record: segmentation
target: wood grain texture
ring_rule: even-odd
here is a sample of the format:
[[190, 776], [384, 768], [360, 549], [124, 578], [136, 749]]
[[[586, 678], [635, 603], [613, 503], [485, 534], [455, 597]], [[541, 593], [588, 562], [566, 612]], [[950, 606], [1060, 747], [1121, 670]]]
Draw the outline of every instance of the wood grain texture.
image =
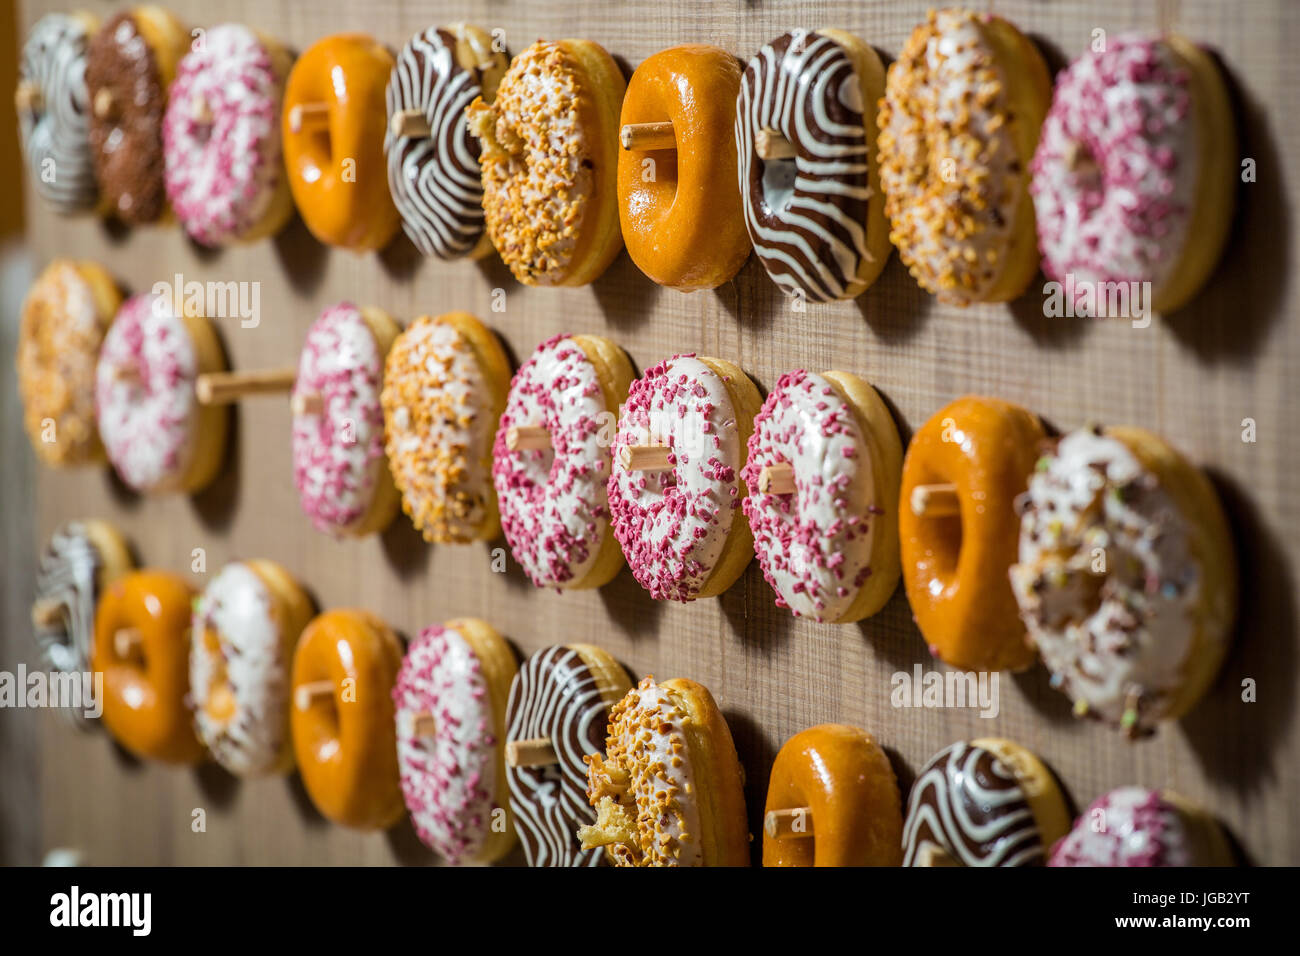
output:
[[[235, 368], [294, 363], [306, 328], [323, 305], [342, 299], [381, 306], [405, 320], [426, 313], [467, 308], [491, 323], [518, 361], [551, 334], [581, 330], [612, 336], [642, 369], [674, 352], [697, 351], [739, 362], [764, 390], [789, 368], [845, 368], [874, 381], [896, 414], [904, 436], [956, 395], [978, 392], [1020, 402], [1064, 429], [1091, 420], [1149, 426], [1208, 467], [1230, 511], [1242, 564], [1243, 604], [1236, 644], [1213, 691], [1187, 719], [1136, 745], [1073, 717], [1040, 668], [1001, 681], [1001, 712], [992, 720], [968, 710], [893, 709], [890, 675], [931, 663], [900, 590], [881, 614], [857, 626], [819, 626], [779, 611], [756, 563], [723, 597], [689, 607], [653, 603], [626, 571], [599, 592], [563, 595], [533, 590], [513, 561], [504, 575], [490, 569], [491, 546], [426, 547], [403, 519], [380, 539], [338, 544], [314, 533], [300, 515], [291, 479], [288, 402], [275, 396], [242, 403], [226, 470], [216, 486], [196, 499], [136, 500], [99, 471], [40, 472], [35, 495], [38, 540], [67, 518], [101, 514], [122, 525], [147, 563], [186, 571], [194, 548], [204, 548], [209, 574], [233, 557], [272, 557], [298, 574], [323, 606], [363, 605], [408, 633], [456, 615], [484, 615], [525, 653], [554, 642], [599, 642], [639, 675], [692, 678], [710, 687], [726, 713], [747, 772], [751, 830], [757, 835], [770, 762], [784, 739], [815, 722], [836, 721], [865, 726], [888, 748], [904, 786], [933, 752], [960, 738], [1005, 735], [1035, 750], [1055, 770], [1077, 807], [1121, 783], [1171, 787], [1215, 809], [1253, 861], [1300, 864], [1300, 730], [1294, 696], [1297, 677], [1296, 614], [1300, 448], [1292, 415], [1300, 355], [1293, 219], [1300, 191], [1283, 158], [1300, 154], [1300, 124], [1288, 102], [1300, 84], [1300, 7], [1287, 0], [1047, 3], [1013, 0], [995, 8], [1040, 41], [1054, 69], [1085, 48], [1093, 30], [1175, 29], [1216, 49], [1232, 77], [1244, 155], [1257, 161], [1257, 181], [1239, 187], [1239, 212], [1228, 252], [1214, 279], [1190, 307], [1141, 331], [1124, 323], [1044, 319], [1037, 291], [1007, 306], [960, 309], [941, 305], [919, 289], [894, 257], [877, 284], [854, 302], [793, 311], [752, 258], [735, 280], [713, 293], [685, 295], [656, 287], [623, 255], [593, 287], [561, 291], [522, 288], [499, 262], [446, 264], [422, 260], [404, 239], [368, 258], [321, 248], [297, 221], [275, 241], [221, 253], [198, 251], [173, 228], [123, 233], [89, 221], [61, 221], [27, 198], [30, 239], [38, 265], [58, 254], [101, 259], [133, 291], [181, 272], [186, 279], [260, 282], [262, 324], [218, 323]], [[323, 823], [294, 779], [240, 783], [211, 768], [191, 774], [135, 764], [98, 735], [81, 735], [42, 714], [40, 843], [82, 847], [92, 863], [331, 863], [431, 862], [406, 824], [385, 835], [355, 834]], [[847, 28], [892, 57], [924, 14], [925, 2], [822, 0], [793, 4], [655, 0], [620, 3], [466, 1], [441, 7], [409, 1], [173, 0], [172, 7], [189, 22], [243, 21], [302, 48], [326, 32], [363, 29], [396, 46], [435, 17], [503, 28], [514, 52], [540, 37], [584, 36], [608, 46], [627, 70], [658, 49], [685, 42], [711, 41], [747, 59], [763, 42], [795, 26]], [[23, 29], [45, 11], [67, 5], [43, 0], [21, 6]], [[1242, 703], [1240, 687], [1247, 677], [1258, 682], [1258, 703]], [[1257, 421], [1258, 442], [1242, 443], [1242, 419]], [[206, 809], [206, 833], [190, 832], [193, 809]], [[505, 289], [505, 312], [492, 312], [493, 289]], [[22, 542], [22, 561], [35, 555], [36, 540]]]

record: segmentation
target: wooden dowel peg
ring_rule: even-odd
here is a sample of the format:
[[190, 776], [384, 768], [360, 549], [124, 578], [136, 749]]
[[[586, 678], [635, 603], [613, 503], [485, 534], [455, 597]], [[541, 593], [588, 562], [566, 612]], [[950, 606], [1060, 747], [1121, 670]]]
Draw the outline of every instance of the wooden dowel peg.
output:
[[201, 125], [212, 125], [214, 118], [208, 102], [206, 98], [200, 95], [197, 95], [192, 98], [190, 105], [191, 112], [190, 114], [193, 121]]
[[673, 466], [669, 459], [670, 450], [667, 446], [651, 445], [630, 445], [621, 447], [619, 454], [620, 465], [627, 470], [653, 472], [672, 470]]
[[390, 122], [390, 130], [393, 135], [398, 137], [415, 138], [427, 137], [431, 135], [431, 128], [425, 113], [421, 110], [415, 109], [406, 109], [395, 112], [392, 116]]
[[676, 140], [674, 127], [671, 121], [622, 125], [620, 132], [620, 141], [623, 149], [630, 150], [652, 151], [676, 148]]
[[92, 103], [92, 108], [96, 117], [100, 119], [107, 119], [114, 110], [115, 99], [111, 90], [107, 88], [100, 88], [95, 94]]
[[196, 395], [200, 403], [205, 405], [226, 404], [250, 395], [283, 392], [292, 389], [296, 376], [296, 367], [263, 370], [213, 373], [201, 374], [196, 381]]
[[330, 107], [325, 103], [306, 103], [295, 105], [289, 109], [288, 119], [291, 132], [300, 133], [308, 125], [322, 125], [328, 120]]
[[119, 628], [114, 634], [113, 640], [114, 652], [119, 657], [129, 657], [142, 643], [142, 635], [136, 627]]
[[913, 488], [910, 498], [910, 505], [914, 515], [928, 517], [946, 517], [960, 514], [960, 503], [955, 485], [950, 483], [936, 483], [938, 484], [918, 485]]
[[552, 765], [559, 762], [556, 752], [549, 738], [536, 738], [508, 742], [505, 755], [506, 763], [512, 767], [538, 767]]
[[758, 485], [759, 492], [779, 495], [792, 494], [796, 491], [793, 467], [787, 463], [778, 463], [763, 467], [760, 473]]
[[759, 130], [755, 138], [755, 150], [760, 158], [766, 160], [773, 160], [794, 158], [797, 154], [794, 145], [775, 129], [765, 128]]
[[934, 843], [926, 842], [921, 847], [914, 860], [914, 865], [920, 867], [953, 867], [961, 865], [948, 852]]
[[38, 112], [43, 108], [44, 103], [42, 90], [40, 86], [31, 82], [19, 83], [15, 90], [15, 106], [17, 111], [33, 113]]
[[535, 450], [546, 450], [552, 447], [549, 431], [545, 428], [540, 426], [512, 426], [507, 430], [506, 443], [508, 450], [512, 451]]
[[322, 680], [301, 684], [294, 690], [294, 705], [300, 711], [306, 711], [317, 701], [333, 697], [335, 688], [334, 683], [328, 680]]
[[64, 605], [59, 601], [47, 599], [42, 599], [33, 603], [31, 610], [31, 620], [34, 626], [39, 629], [56, 627], [62, 620]]
[[410, 716], [409, 731], [411, 736], [421, 738], [434, 737], [437, 732], [437, 720], [431, 713], [422, 712]]
[[773, 810], [765, 815], [764, 822], [764, 830], [768, 836], [775, 839], [805, 838], [814, 836], [812, 812], [808, 807]]
[[320, 392], [301, 392], [293, 395], [291, 401], [291, 413], [296, 416], [311, 415], [320, 415], [324, 409], [324, 399]]

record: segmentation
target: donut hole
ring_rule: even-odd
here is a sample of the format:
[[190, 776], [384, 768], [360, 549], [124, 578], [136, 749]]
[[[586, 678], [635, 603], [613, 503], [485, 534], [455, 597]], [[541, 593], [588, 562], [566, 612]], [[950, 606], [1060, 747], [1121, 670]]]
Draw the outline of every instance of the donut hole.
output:
[[762, 187], [764, 199], [769, 208], [778, 213], [783, 212], [793, 200], [796, 180], [798, 175], [797, 161], [794, 157], [785, 159], [759, 160], [763, 163], [762, 176]]

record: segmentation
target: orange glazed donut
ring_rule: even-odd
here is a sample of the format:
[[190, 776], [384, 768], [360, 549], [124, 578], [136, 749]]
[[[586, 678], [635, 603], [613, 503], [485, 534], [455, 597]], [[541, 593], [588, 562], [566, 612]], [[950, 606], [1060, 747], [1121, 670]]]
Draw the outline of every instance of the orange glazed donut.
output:
[[399, 215], [388, 189], [383, 143], [386, 126], [385, 90], [395, 59], [383, 45], [364, 34], [350, 33], [326, 37], [307, 49], [298, 59], [288, 77], [284, 100], [283, 149], [294, 201], [309, 230], [322, 242], [359, 251], [377, 250], [386, 245], [399, 227]]
[[617, 183], [620, 221], [624, 242], [633, 261], [653, 282], [687, 292], [714, 288], [734, 277], [751, 251], [737, 183], [737, 156], [732, 133], [742, 71], [736, 59], [724, 50], [704, 44], [692, 44], [661, 51], [643, 62], [632, 75], [623, 101]]
[[398, 772], [394, 707], [392, 693], [402, 658], [402, 647], [396, 635], [381, 619], [363, 610], [340, 610], [325, 612], [311, 621], [301, 635], [294, 656], [292, 672], [293, 698], [291, 729], [295, 755], [305, 787], [318, 810], [331, 821], [359, 829], [383, 829], [395, 823], [404, 811]]
[[1025, 490], [1045, 435], [1038, 417], [1018, 406], [994, 399], [967, 396], [947, 405], [915, 433], [903, 465], [899, 526], [904, 583], [914, 617], [934, 656], [957, 668], [980, 670], [1023, 670], [1034, 660], [1007, 576], [1018, 555], [1019, 520], [1013, 500]]
[[91, 670], [103, 674], [103, 722], [113, 736], [125, 749], [138, 756], [175, 764], [199, 763], [205, 751], [194, 731], [187, 701], [192, 590], [182, 577], [169, 572], [146, 570], [129, 573], [111, 584], [101, 598], [96, 615]]

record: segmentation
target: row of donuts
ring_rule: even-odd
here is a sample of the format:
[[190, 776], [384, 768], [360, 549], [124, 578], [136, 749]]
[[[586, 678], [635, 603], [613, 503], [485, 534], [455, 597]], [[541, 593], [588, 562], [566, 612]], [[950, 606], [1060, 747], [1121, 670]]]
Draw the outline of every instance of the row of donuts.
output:
[[854, 298], [875, 281], [894, 246], [922, 287], [955, 304], [1008, 301], [1024, 292], [1039, 267], [1068, 286], [1073, 314], [1097, 314], [1096, 284], [1151, 282], [1150, 307], [1165, 313], [1186, 304], [1212, 272], [1227, 236], [1233, 205], [1235, 128], [1224, 77], [1210, 54], [1180, 36], [1104, 38], [1052, 82], [1034, 43], [1002, 17], [959, 9], [931, 11], [887, 71], [869, 43], [840, 29], [794, 30], [765, 45], [744, 68], [724, 50], [698, 43], [665, 50], [642, 62], [626, 84], [612, 56], [591, 40], [538, 41], [510, 60], [499, 39], [464, 23], [416, 33], [397, 56], [363, 33], [322, 38], [294, 61], [282, 45], [236, 23], [190, 32], [157, 6], [122, 11], [98, 29], [92, 16], [53, 14], [37, 23], [26, 45], [17, 95], [28, 161], [38, 187], [58, 209], [106, 208], [128, 223], [161, 222], [172, 210], [198, 243], [217, 245], [266, 237], [285, 224], [295, 203], [307, 227], [323, 242], [362, 251], [385, 246], [401, 224], [421, 253], [447, 259], [497, 252], [521, 283], [540, 286], [583, 285], [597, 278], [623, 247], [651, 280], [687, 292], [728, 282], [753, 250], [782, 291], [818, 302]]
[[[635, 376], [628, 356], [610, 339], [593, 335], [560, 335], [541, 343], [511, 379], [509, 360], [494, 333], [467, 312], [420, 317], [403, 330], [383, 311], [343, 303], [326, 309], [311, 327], [296, 369], [227, 373], [215, 333], [202, 317], [176, 314], [166, 298], [144, 293], [127, 300], [105, 334], [90, 389], [90, 354], [75, 380], [65, 337], [86, 333], [79, 307], [92, 305], [90, 291], [71, 292], [88, 272], [111, 281], [93, 264], [56, 262], [29, 297], [20, 332], [20, 382], [37, 451], [45, 450], [44, 423], [59, 415], [58, 434], [93, 437], [95, 418], [109, 459], [126, 485], [143, 492], [199, 489], [220, 470], [227, 428], [225, 403], [255, 391], [292, 390], [294, 479], [304, 510], [317, 528], [339, 536], [382, 531], [401, 506], [429, 542], [464, 543], [503, 536], [534, 585], [562, 590], [600, 587], [626, 566], [654, 599], [686, 602], [718, 595], [735, 583], [755, 554], [780, 606], [819, 621], [846, 623], [872, 616], [888, 602], [901, 575], [918, 627], [936, 657], [965, 670], [1023, 670], [1041, 656], [1078, 712], [1140, 736], [1185, 713], [1211, 685], [1226, 653], [1235, 616], [1237, 581], [1229, 526], [1210, 480], [1161, 437], [1139, 428], [1087, 426], [1050, 438], [1037, 414], [1007, 402], [972, 395], [951, 402], [917, 430], [905, 454], [888, 406], [866, 380], [850, 372], [797, 370], [782, 375], [765, 399], [740, 366], [720, 358], [676, 354]], [[78, 430], [64, 424], [70, 405], [79, 403]]]
[[[137, 756], [186, 766], [210, 758], [239, 777], [299, 771], [306, 791], [322, 816], [358, 829], [388, 828], [408, 812], [421, 840], [452, 864], [494, 862], [520, 844], [531, 866], [745, 866], [750, 856], [743, 773], [727, 723], [709, 690], [689, 679], [631, 681], [618, 661], [594, 644], [542, 648], [520, 664], [513, 648], [486, 620], [462, 618], [424, 629], [407, 647], [384, 621], [367, 611], [336, 608], [313, 617], [313, 604], [290, 574], [271, 560], [234, 561], [221, 569], [197, 597], [183, 577], [163, 570], [135, 571], [122, 535], [101, 519], [60, 527], [42, 556], [35, 618], [45, 651], [70, 648], [51, 633], [70, 621], [84, 628], [92, 668], [104, 676], [102, 722], [118, 743]], [[1125, 786], [1100, 798], [1070, 830], [1066, 801], [1052, 774], [1032, 753], [1008, 740], [982, 739], [954, 744], [935, 755], [919, 773], [905, 808], [891, 762], [872, 736], [857, 728], [829, 723], [811, 728], [785, 742], [771, 770], [764, 817], [763, 865], [1134, 866], [1233, 865], [1231, 846], [1214, 818], [1175, 794]]]

